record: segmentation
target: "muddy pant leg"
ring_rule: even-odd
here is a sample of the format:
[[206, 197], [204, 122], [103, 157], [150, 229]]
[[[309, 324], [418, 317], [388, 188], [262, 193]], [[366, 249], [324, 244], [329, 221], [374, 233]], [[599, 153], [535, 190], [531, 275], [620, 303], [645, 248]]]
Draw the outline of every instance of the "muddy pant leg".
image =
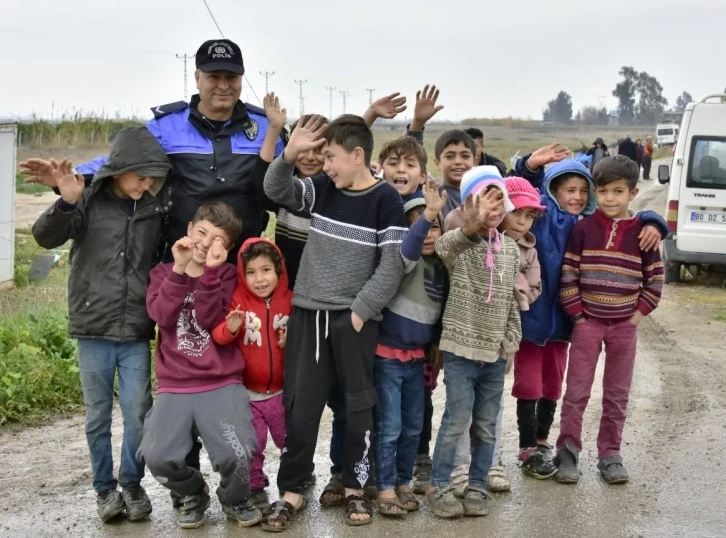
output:
[[607, 326], [595, 320], [589, 319], [584, 322], [575, 324], [572, 335], [569, 364], [567, 372], [567, 386], [562, 405], [561, 413], [560, 434], [556, 444], [558, 450], [562, 448], [567, 444], [570, 449], [581, 451], [583, 445], [581, 439], [583, 415], [590, 396], [596, 368]]
[[177, 394], [161, 393], [157, 397], [151, 410], [144, 420], [144, 432], [138, 456], [144, 460], [151, 473], [158, 482], [180, 496], [196, 494], [203, 488], [205, 482], [201, 472], [188, 466], [185, 460], [193, 442], [191, 433], [194, 427], [193, 406], [194, 394]]
[[336, 377], [330, 342], [334, 332], [331, 312], [309, 310], [295, 307], [288, 323], [288, 334], [285, 355], [285, 373], [283, 399], [285, 404], [287, 436], [278, 474], [277, 483], [279, 490], [283, 492], [303, 493], [306, 489], [308, 477], [312, 467], [322, 413]]
[[494, 362], [479, 362], [474, 385], [475, 397], [473, 411], [474, 436], [472, 440], [472, 457], [469, 472], [469, 485], [486, 489], [487, 477], [491, 463], [496, 437], [495, 433], [497, 417], [499, 413], [504, 385], [504, 379], [507, 359], [501, 358]]
[[493, 450], [492, 461], [492, 466], [496, 466], [501, 465], [501, 444], [502, 426], [504, 405], [505, 399], [505, 394], [503, 390], [500, 405], [500, 409], [497, 417], [495, 431], [495, 442]]
[[124, 423], [123, 440], [119, 473], [119, 482], [122, 487], [135, 486], [139, 485], [144, 475], [144, 462], [136, 459], [136, 455], [142, 439], [144, 419], [152, 405], [150, 374], [150, 349], [148, 341], [116, 343], [118, 362], [119, 388], [119, 400]]
[[627, 321], [609, 326], [605, 337], [605, 364], [603, 380], [603, 394], [602, 413], [597, 444], [599, 459], [604, 459], [616, 455], [620, 455], [622, 437], [633, 374], [637, 343], [637, 327]]
[[249, 397], [246, 389], [240, 384], [233, 384], [214, 390], [193, 395], [193, 404], [194, 420], [210, 459], [214, 471], [219, 473], [221, 478], [217, 493], [221, 504], [231, 506], [238, 504], [250, 496], [250, 466], [252, 458], [257, 449], [257, 439], [253, 425]]
[[257, 441], [257, 450], [252, 458], [250, 469], [250, 486], [252, 490], [259, 490], [265, 488], [265, 475], [263, 470], [264, 462], [264, 451], [266, 446], [268, 434], [268, 426], [265, 418], [263, 405], [264, 401], [258, 402], [251, 402], [252, 420], [256, 435]]
[[456, 454], [454, 462], [454, 467], [467, 466], [471, 463], [471, 438], [469, 434], [472, 424], [471, 417], [467, 424], [466, 432], [458, 439], [456, 447]]
[[113, 463], [111, 441], [111, 433], [114, 381], [117, 363], [115, 345], [112, 341], [97, 339], [78, 339], [78, 356], [81, 382], [86, 413], [85, 431], [90, 454], [94, 488], [98, 493], [117, 488], [117, 481], [113, 474]]
[[371, 321], [365, 322], [360, 332], [356, 332], [352, 325], [351, 310], [330, 312], [331, 331], [330, 336], [333, 357], [339, 381], [343, 387], [345, 395], [346, 426], [344, 456], [343, 479], [344, 487], [352, 489], [360, 489], [365, 488], [371, 475], [373, 456], [372, 450], [374, 439], [373, 409], [376, 404], [376, 392], [373, 379], [374, 353], [378, 337], [378, 323]]

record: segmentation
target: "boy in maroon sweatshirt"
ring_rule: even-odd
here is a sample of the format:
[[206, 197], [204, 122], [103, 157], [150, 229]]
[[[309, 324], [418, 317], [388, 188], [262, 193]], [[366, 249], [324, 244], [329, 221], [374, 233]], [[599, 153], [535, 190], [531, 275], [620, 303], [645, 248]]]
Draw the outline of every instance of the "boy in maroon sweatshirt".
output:
[[262, 515], [250, 502], [249, 465], [257, 444], [247, 392], [242, 384], [244, 364], [236, 346], [216, 346], [211, 337], [211, 330], [226, 317], [237, 279], [236, 267], [226, 262], [228, 252], [241, 232], [241, 222], [231, 206], [223, 202], [208, 202], [200, 207], [188, 227], [187, 235], [172, 246], [173, 263], [160, 264], [151, 271], [147, 300], [148, 313], [158, 326], [159, 337], [155, 357], [159, 394], [145, 423], [140, 453], [153, 476], [168, 489], [182, 497], [178, 524], [183, 528], [197, 528], [203, 525], [204, 512], [209, 505], [209, 489], [200, 471], [188, 466], [185, 460], [197, 434], [202, 438], [214, 469], [222, 475], [217, 494], [225, 514], [243, 526], [255, 525]]
[[560, 298], [563, 308], [575, 323], [567, 368], [567, 387], [562, 406], [560, 430], [555, 461], [558, 469], [555, 479], [562, 483], [576, 483], [580, 477], [577, 465], [582, 445], [582, 429], [583, 415], [588, 402], [600, 353], [605, 346], [602, 414], [597, 442], [599, 468], [605, 481], [611, 484], [628, 482], [628, 474], [622, 462], [620, 451], [636, 352], [638, 323], [658, 306], [665, 277], [659, 249], [645, 251], [640, 248], [641, 222], [629, 209], [629, 203], [636, 197], [640, 172], [637, 163], [622, 155], [604, 158], [596, 165], [593, 172], [598, 207], [594, 214], [579, 221], [572, 231], [562, 267]]

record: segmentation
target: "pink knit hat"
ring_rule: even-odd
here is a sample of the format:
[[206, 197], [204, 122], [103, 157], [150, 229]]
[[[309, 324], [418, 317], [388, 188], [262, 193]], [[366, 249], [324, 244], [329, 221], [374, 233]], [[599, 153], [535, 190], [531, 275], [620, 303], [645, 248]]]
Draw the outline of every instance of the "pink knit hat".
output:
[[513, 176], [514, 177], [508, 177], [504, 180], [509, 198], [515, 209], [530, 208], [543, 211], [547, 208], [541, 202], [541, 196], [538, 190], [534, 187], [525, 178]]

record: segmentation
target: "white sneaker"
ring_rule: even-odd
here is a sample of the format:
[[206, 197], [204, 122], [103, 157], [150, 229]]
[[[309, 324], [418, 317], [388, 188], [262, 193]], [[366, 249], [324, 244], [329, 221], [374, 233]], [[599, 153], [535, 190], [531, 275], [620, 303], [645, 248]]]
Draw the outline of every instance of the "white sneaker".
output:
[[468, 474], [469, 472], [468, 465], [463, 465], [455, 468], [451, 475], [451, 479], [450, 486], [455, 496], [455, 497], [463, 499], [465, 496], [466, 490], [468, 487]]
[[505, 471], [503, 466], [499, 465], [497, 466], [493, 466], [490, 470], [487, 477], [487, 489], [491, 492], [499, 493], [500, 492], [507, 492], [511, 490], [511, 485]]

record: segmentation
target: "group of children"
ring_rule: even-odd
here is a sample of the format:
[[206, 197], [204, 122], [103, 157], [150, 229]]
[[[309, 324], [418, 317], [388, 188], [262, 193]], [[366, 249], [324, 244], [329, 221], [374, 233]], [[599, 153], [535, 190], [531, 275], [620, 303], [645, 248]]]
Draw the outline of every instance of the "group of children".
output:
[[[33, 226], [38, 243], [49, 248], [74, 239], [69, 290], [70, 335], [78, 338], [85, 402], [90, 410], [95, 373], [83, 367], [85, 347], [100, 340], [85, 336], [77, 320], [121, 325], [120, 338], [108, 340], [108, 353], [121, 355], [129, 326], [139, 326], [133, 338], [148, 341], [154, 322], [159, 329], [155, 356], [158, 393], [151, 409], [147, 367], [143, 395], [132, 406], [119, 363], [121, 405], [125, 423], [133, 414], [143, 427], [142, 438], [123, 442], [140, 450], [122, 458], [119, 494], [109, 463], [93, 465], [94, 481], [106, 480], [98, 500], [99, 516], [106, 522], [125, 510], [130, 520], [148, 517], [152, 507], [140, 484], [144, 465], [172, 493], [182, 529], [201, 527], [210, 499], [208, 484], [186, 457], [199, 436], [220, 479], [217, 494], [226, 516], [242, 525], [282, 532], [306, 504], [321, 416], [327, 403], [334, 411], [331, 477], [320, 504], [344, 507], [346, 525], [364, 525], [372, 522], [373, 506], [365, 490], [375, 483], [379, 513], [397, 518], [419, 508], [418, 492], [439, 518], [487, 515], [492, 492], [510, 489], [500, 458], [504, 379], [513, 364], [521, 467], [528, 475], [570, 483], [578, 481], [583, 417], [602, 345], [606, 347], [602, 418], [598, 440], [598, 467], [607, 483], [628, 481], [620, 450], [640, 320], [659, 304], [664, 272], [657, 247], [664, 224], [655, 213], [632, 214], [628, 203], [637, 195], [638, 166], [623, 155], [601, 159], [593, 172], [567, 157], [569, 152], [555, 143], [524, 157], [507, 178], [494, 165], [475, 165], [476, 142], [465, 131], [447, 131], [436, 141], [434, 158], [443, 186], [428, 177], [420, 127], [437, 111], [434, 94], [425, 89], [411, 134], [388, 142], [379, 153], [380, 174], [371, 173], [373, 135], [365, 119], [347, 114], [330, 122], [318, 115], [299, 119], [281, 156], [274, 160], [274, 148], [286, 118], [274, 95], [265, 96], [265, 109], [270, 125], [259, 158], [271, 163], [264, 179], [264, 193], [279, 208], [275, 243], [262, 238], [248, 239], [239, 250], [236, 267], [226, 260], [241, 230], [241, 218], [224, 201], [201, 204], [186, 234], [172, 246], [173, 262], [150, 267], [163, 216], [160, 210], [169, 166], [157, 141], [134, 127], [116, 136], [109, 161], [86, 190], [65, 161], [52, 170], [61, 197]], [[268, 431], [282, 455], [277, 479], [280, 499], [269, 504], [263, 467]], [[431, 460], [432, 396], [440, 368], [444, 370], [445, 408]], [[103, 287], [114, 272], [122, 282], [133, 281], [123, 305], [103, 305]], [[555, 455], [548, 441], [566, 370], [567, 382]], [[144, 235], [124, 233], [136, 229], [146, 215]]]

